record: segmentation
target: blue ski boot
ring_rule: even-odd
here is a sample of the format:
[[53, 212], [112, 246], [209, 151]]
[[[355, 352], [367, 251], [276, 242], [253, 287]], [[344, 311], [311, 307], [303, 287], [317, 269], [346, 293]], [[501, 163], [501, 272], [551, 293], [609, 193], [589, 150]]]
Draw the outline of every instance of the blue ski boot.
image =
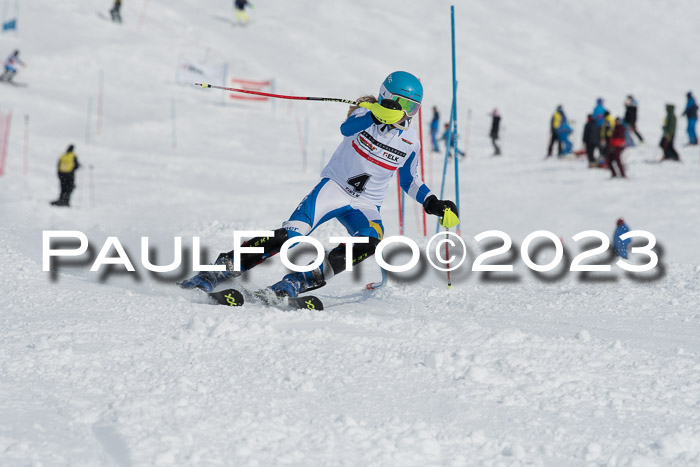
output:
[[[206, 292], [212, 292], [218, 284], [235, 276], [229, 271], [233, 269], [231, 259], [226, 254], [221, 254], [217, 259], [214, 264], [219, 265], [223, 264], [226, 266], [226, 270], [222, 271], [202, 271], [191, 278], [186, 280], [179, 284], [183, 288], [189, 289], [198, 288]], [[236, 276], [241, 274], [239, 273], [235, 273]]]
[[320, 268], [306, 272], [296, 272], [285, 275], [282, 280], [269, 287], [278, 297], [282, 297], [286, 296], [294, 298], [302, 293], [322, 287], [326, 284], [323, 274]]

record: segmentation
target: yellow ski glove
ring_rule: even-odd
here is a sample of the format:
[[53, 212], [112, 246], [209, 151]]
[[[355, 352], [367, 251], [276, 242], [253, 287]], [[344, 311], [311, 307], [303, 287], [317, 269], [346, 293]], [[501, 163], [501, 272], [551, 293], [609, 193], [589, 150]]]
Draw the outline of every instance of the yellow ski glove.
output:
[[391, 109], [383, 106], [379, 103], [360, 102], [359, 106], [370, 110], [375, 119], [382, 123], [390, 125], [398, 122], [406, 116], [402, 110]]
[[440, 225], [448, 229], [456, 226], [460, 223], [458, 215], [458, 211], [455, 203], [449, 200], [438, 200], [435, 195], [430, 195], [424, 202], [424, 210], [429, 214], [438, 216]]
[[449, 229], [458, 225], [459, 223], [459, 217], [449, 208], [445, 208], [443, 217], [441, 217], [439, 221], [442, 226]]

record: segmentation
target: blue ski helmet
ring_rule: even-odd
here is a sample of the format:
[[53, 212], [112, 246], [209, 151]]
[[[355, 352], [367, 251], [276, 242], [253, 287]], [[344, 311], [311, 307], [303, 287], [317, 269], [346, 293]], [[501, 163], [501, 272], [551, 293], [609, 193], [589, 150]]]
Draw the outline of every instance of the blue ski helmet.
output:
[[400, 104], [403, 111], [410, 117], [415, 116], [417, 113], [421, 104], [423, 95], [423, 87], [419, 80], [413, 75], [407, 72], [401, 71], [396, 71], [387, 76], [380, 88], [378, 99], [380, 102], [384, 99], [394, 100]]

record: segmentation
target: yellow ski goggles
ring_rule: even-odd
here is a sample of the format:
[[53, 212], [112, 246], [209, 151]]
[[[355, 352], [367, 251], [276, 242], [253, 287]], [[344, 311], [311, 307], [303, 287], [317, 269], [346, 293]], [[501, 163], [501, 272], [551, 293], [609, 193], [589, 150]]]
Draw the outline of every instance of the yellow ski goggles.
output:
[[417, 114], [421, 104], [419, 102], [400, 96], [396, 95], [392, 95], [390, 99], [400, 104], [402, 109], [409, 117], [413, 117]]

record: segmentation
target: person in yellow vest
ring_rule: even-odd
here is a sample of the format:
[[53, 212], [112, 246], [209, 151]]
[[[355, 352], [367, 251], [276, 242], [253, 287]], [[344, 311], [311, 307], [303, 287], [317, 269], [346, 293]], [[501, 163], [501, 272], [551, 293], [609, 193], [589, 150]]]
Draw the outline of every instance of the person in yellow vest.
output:
[[74, 147], [71, 143], [68, 147], [65, 153], [60, 156], [58, 164], [58, 175], [60, 182], [61, 192], [58, 200], [51, 202], [51, 205], [69, 207], [70, 197], [75, 187], [75, 171], [81, 167], [74, 152]]
[[560, 131], [562, 124], [566, 119], [563, 109], [562, 105], [558, 105], [550, 121], [550, 141], [549, 143], [547, 157], [551, 157], [553, 148], [556, 142], [558, 149], [558, 155], [562, 155], [562, 142], [560, 138]]
[[610, 143], [616, 123], [615, 118], [606, 110], [604, 114], [603, 122], [601, 127], [600, 144], [601, 145], [600, 149], [601, 159], [605, 159], [607, 158], [612, 147]]

